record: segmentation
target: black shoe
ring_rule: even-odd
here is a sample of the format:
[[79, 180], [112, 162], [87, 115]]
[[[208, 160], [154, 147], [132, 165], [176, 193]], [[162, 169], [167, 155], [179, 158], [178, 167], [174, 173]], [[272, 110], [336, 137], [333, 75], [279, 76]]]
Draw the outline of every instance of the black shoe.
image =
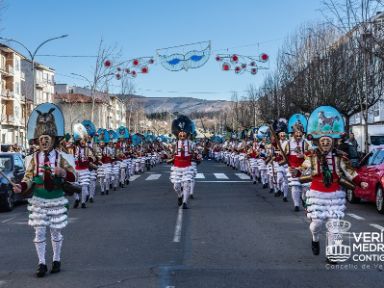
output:
[[50, 272], [51, 273], [59, 273], [60, 271], [61, 266], [61, 262], [59, 261], [53, 261], [52, 268]]
[[287, 197], [283, 197], [283, 202], [288, 202]]
[[94, 200], [92, 196], [89, 200], [90, 203], [94, 203]]
[[178, 206], [181, 206], [183, 203], [183, 197], [178, 197]]
[[190, 199], [195, 199], [193, 194], [191, 194], [190, 197]]
[[253, 181], [253, 184], [256, 184], [256, 181]]
[[294, 212], [299, 212], [300, 211], [299, 206], [295, 206], [294, 208]]
[[319, 241], [315, 242], [316, 241], [312, 241], [312, 249], [313, 255], [319, 255], [320, 251], [320, 246]]
[[78, 208], [80, 203], [80, 200], [75, 200], [73, 207], [74, 208]]
[[189, 209], [189, 208], [187, 204], [188, 203], [183, 203], [182, 208], [185, 209]]
[[104, 193], [102, 190], [101, 195], [105, 195], [105, 191]]
[[81, 206], [81, 208], [87, 208], [86, 205], [86, 203], [82, 203]]
[[128, 180], [126, 180], [126, 184], [129, 185], [130, 181]]
[[105, 194], [106, 192], [106, 195], [109, 195], [109, 190], [106, 190]]
[[37, 269], [36, 272], [36, 276], [39, 278], [44, 277], [46, 273], [48, 270], [47, 265], [43, 264], [39, 264]]

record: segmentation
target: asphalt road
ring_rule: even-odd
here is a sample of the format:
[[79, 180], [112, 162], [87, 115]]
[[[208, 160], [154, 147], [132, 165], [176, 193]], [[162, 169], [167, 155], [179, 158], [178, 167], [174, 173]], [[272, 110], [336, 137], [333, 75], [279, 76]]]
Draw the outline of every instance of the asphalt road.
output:
[[[33, 243], [33, 229], [27, 226], [27, 214], [26, 205], [17, 206], [11, 213], [0, 213], [0, 287], [56, 287], [159, 287], [163, 288], [196, 287], [367, 287], [375, 287], [382, 282], [383, 274], [381, 267], [373, 266], [368, 270], [361, 267], [339, 269], [326, 264], [324, 252], [324, 234], [321, 241], [321, 256], [313, 256], [311, 250], [311, 238], [304, 212], [293, 212], [292, 202], [284, 203], [281, 198], [276, 198], [258, 184], [254, 185], [244, 176], [220, 163], [206, 161], [198, 167], [200, 173], [195, 188], [196, 199], [190, 201], [190, 210], [178, 210], [176, 196], [169, 181], [169, 166], [162, 165], [140, 175], [125, 188], [114, 192], [107, 196], [98, 195], [95, 203], [89, 204], [87, 209], [70, 209], [70, 224], [64, 231], [64, 242], [62, 256], [62, 273], [38, 279], [34, 276], [37, 260]], [[348, 205], [346, 220], [352, 223], [352, 232], [379, 232], [384, 225], [384, 216], [378, 214], [372, 204]], [[51, 256], [51, 247], [47, 244], [48, 260]], [[349, 260], [345, 264], [356, 264]]]

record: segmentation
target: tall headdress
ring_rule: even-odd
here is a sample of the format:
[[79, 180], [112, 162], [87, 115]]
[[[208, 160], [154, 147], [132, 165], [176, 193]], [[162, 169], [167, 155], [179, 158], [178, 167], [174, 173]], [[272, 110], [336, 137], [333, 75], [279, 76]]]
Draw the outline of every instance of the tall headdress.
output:
[[344, 120], [341, 114], [334, 107], [330, 106], [320, 106], [313, 111], [310, 116], [308, 120], [308, 134], [310, 134], [316, 139], [320, 138], [325, 136], [333, 138], [340, 138], [345, 132], [345, 127]]
[[180, 115], [175, 119], [173, 120], [172, 125], [172, 133], [177, 137], [180, 132], [185, 132], [188, 134], [192, 134], [194, 130], [194, 125], [191, 119], [184, 115]]

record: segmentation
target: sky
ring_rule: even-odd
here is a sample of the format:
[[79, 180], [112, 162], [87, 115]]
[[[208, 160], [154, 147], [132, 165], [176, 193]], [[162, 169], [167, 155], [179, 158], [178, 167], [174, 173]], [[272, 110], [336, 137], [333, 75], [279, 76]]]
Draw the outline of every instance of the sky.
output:
[[[125, 60], [146, 56], [156, 56], [157, 49], [202, 41], [211, 40], [212, 54], [208, 62], [201, 68], [175, 72], [166, 70], [157, 62], [151, 67], [148, 74], [140, 74], [133, 80], [137, 94], [145, 96], [192, 97], [210, 100], [230, 100], [233, 90], [244, 96], [249, 85], [259, 86], [268, 73], [274, 69], [278, 49], [282, 46], [284, 39], [303, 23], [325, 21], [321, 13], [321, 0], [170, 0], [5, 0], [5, 9], [1, 10], [0, 36], [20, 41], [30, 50], [34, 50], [40, 43], [49, 38], [65, 34], [70, 36], [46, 44], [39, 51], [38, 55], [81, 56], [96, 56], [101, 37], [107, 46], [116, 46], [121, 52], [121, 59]], [[87, 86], [85, 81], [75, 77], [70, 73], [76, 73], [91, 78], [95, 59], [91, 57], [58, 57], [36, 56], [37, 61], [56, 70], [55, 78], [57, 83], [66, 83], [70, 85]], [[222, 71], [221, 66], [215, 59], [216, 53], [223, 53], [256, 56], [266, 52], [271, 60], [265, 65], [269, 70], [260, 70], [255, 76], [248, 73], [238, 74]], [[110, 89], [114, 92], [119, 92], [118, 84], [115, 80]], [[25, 55], [25, 50], [15, 44], [7, 43]]]

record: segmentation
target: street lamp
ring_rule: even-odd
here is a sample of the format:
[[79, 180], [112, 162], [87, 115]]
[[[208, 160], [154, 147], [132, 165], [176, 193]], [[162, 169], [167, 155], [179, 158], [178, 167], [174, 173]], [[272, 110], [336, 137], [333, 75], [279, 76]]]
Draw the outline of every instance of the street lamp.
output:
[[[32, 107], [34, 107], [35, 103], [35, 92], [36, 88], [35, 69], [35, 57], [40, 48], [47, 43], [51, 41], [67, 37], [70, 35], [66, 34], [65, 34], [60, 36], [50, 38], [44, 41], [37, 46], [33, 53], [21, 42], [17, 40], [9, 38], [0, 37], [0, 40], [3, 40], [7, 42], [14, 42], [22, 46], [28, 53], [30, 57], [30, 61], [32, 62], [32, 76], [33, 80], [32, 93]], [[26, 121], [27, 115], [27, 95], [25, 95], [25, 113], [24, 118], [25, 132], [24, 130], [25, 136], [24, 135], [25, 145], [25, 149], [27, 145], [27, 134], [26, 136], [27, 130], [27, 119]]]

